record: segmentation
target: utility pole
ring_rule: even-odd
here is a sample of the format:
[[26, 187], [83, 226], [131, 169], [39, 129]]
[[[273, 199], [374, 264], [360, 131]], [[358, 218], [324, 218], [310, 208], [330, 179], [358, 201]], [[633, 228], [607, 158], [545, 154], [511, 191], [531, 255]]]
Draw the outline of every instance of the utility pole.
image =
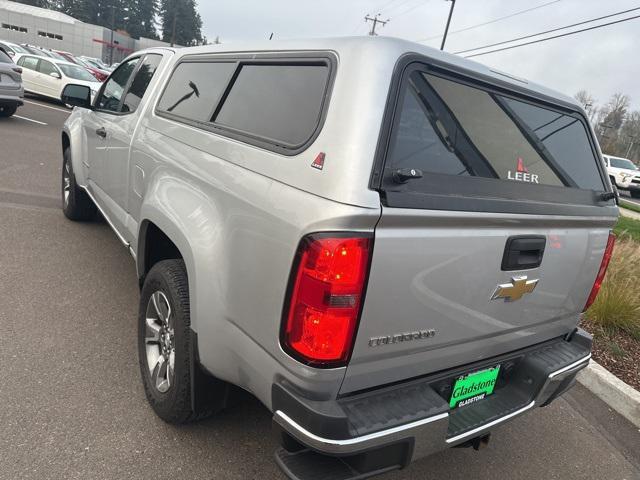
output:
[[381, 14], [379, 12], [375, 17], [371, 17], [368, 13], [365, 17], [365, 22], [369, 22], [369, 21], [373, 22], [372, 25], [371, 31], [369, 33], [370, 36], [375, 36], [377, 35], [376, 31], [376, 27], [379, 22], [382, 26], [385, 26], [389, 21], [389, 19], [388, 19], [384, 21], [380, 20], [379, 18]]
[[451, 6], [444, 34], [442, 41], [440, 51], [444, 50], [444, 48], [447, 37], [448, 32], [454, 9], [456, 0], [444, 0], [447, 1], [451, 1]]
[[113, 56], [115, 47], [114, 43], [114, 39], [115, 17], [115, 6], [113, 6], [112, 9], [111, 23], [110, 44], [110, 56], [109, 65], [113, 65]]
[[626, 153], [625, 158], [629, 158], [630, 155], [634, 145], [638, 139], [638, 137], [635, 137], [629, 136], [630, 140], [630, 143], [628, 149]]
[[175, 43], [176, 32], [177, 14], [178, 4], [178, 0], [174, 0], [173, 3], [173, 7], [174, 11], [173, 13], [172, 28], [172, 32], [171, 37], [170, 46], [173, 47]]

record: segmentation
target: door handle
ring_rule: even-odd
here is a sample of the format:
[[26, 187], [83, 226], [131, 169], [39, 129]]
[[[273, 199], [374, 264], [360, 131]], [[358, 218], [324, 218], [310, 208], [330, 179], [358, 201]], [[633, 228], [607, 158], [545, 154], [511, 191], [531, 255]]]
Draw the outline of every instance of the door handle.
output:
[[530, 235], [532, 236], [512, 236], [507, 239], [501, 267], [502, 271], [522, 270], [535, 268], [540, 266], [543, 256], [546, 244], [546, 236]]
[[95, 133], [99, 136], [103, 138], [106, 138], [107, 134], [106, 129], [105, 131], [104, 127], [99, 127], [101, 128], [96, 129]]

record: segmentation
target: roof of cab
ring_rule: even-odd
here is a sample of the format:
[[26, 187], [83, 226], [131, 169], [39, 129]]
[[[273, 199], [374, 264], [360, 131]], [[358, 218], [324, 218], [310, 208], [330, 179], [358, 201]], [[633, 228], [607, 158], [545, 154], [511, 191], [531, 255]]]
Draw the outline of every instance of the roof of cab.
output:
[[363, 55], [371, 55], [397, 58], [406, 53], [416, 53], [443, 63], [492, 78], [501, 83], [509, 84], [520, 89], [525, 89], [539, 94], [581, 108], [580, 104], [573, 98], [565, 94], [507, 73], [493, 69], [485, 65], [460, 56], [445, 52], [417, 43], [397, 38], [380, 36], [367, 36], [365, 37], [344, 37], [289, 40], [266, 40], [247, 42], [234, 42], [193, 47], [179, 48], [173, 50], [180, 56], [191, 54], [255, 52], [292, 51], [333, 51], [340, 55], [343, 51], [356, 49]]

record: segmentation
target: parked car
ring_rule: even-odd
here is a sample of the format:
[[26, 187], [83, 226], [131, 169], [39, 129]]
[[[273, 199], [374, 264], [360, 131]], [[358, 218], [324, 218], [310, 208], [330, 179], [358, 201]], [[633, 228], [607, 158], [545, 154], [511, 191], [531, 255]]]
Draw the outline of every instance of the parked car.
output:
[[43, 56], [51, 58], [53, 58], [53, 55], [51, 54], [43, 48], [38, 46], [27, 44], [21, 44], [21, 46], [29, 53], [33, 55]]
[[0, 40], [0, 48], [4, 50], [6, 54], [13, 58], [15, 54], [30, 53], [21, 46], [12, 42], [9, 42], [4, 40]]
[[18, 55], [17, 65], [22, 67], [23, 82], [25, 91], [31, 93], [46, 96], [60, 101], [62, 92], [65, 86], [71, 83], [83, 85], [90, 89], [92, 99], [102, 84], [83, 68], [69, 62], [59, 60], [49, 57], [30, 55]]
[[83, 67], [97, 79], [101, 82], [107, 78], [108, 74], [99, 70], [76, 57], [72, 54], [64, 51], [54, 50], [55, 54], [61, 57], [65, 60]]
[[0, 117], [9, 117], [13, 115], [19, 106], [23, 105], [23, 99], [24, 93], [21, 76], [22, 69], [15, 64], [12, 59], [4, 50], [0, 45]]
[[492, 429], [537, 407], [546, 406], [572, 386], [591, 356], [591, 337], [577, 326], [581, 316], [596, 297], [614, 245], [612, 230], [618, 212], [597, 143], [584, 112], [574, 99], [459, 57], [413, 43], [387, 38], [353, 38], [144, 50], [131, 55], [115, 70], [92, 105], [86, 87], [69, 85], [62, 97], [76, 107], [63, 128], [63, 212], [71, 220], [91, 219], [98, 209], [134, 258], [141, 288], [137, 338], [142, 382], [152, 409], [167, 422], [182, 423], [212, 414], [231, 402], [230, 384], [252, 392], [271, 412], [281, 446], [275, 458], [291, 478], [361, 478], [400, 467], [446, 447], [484, 445]]
[[87, 69], [95, 78], [101, 82], [104, 82], [108, 77], [110, 72], [97, 68], [93, 65], [85, 60], [79, 57], [75, 57], [75, 62]]
[[99, 59], [94, 57], [82, 56], [81, 57], [79, 57], [96, 68], [100, 69], [107, 72], [113, 71], [111, 67], [107, 65]]
[[603, 155], [606, 168], [612, 184], [620, 190], [629, 191], [630, 195], [635, 198], [640, 198], [640, 170], [631, 160], [624, 158], [607, 155]]

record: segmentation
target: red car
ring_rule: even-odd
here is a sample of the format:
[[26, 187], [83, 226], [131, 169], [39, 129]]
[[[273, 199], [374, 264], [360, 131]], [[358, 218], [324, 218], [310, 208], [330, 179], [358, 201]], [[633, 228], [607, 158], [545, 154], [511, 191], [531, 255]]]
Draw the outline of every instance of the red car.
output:
[[95, 78], [101, 82], [103, 82], [109, 77], [109, 72], [104, 71], [96, 68], [81, 59], [76, 57], [70, 53], [64, 51], [52, 50], [66, 59], [68, 61], [79, 65], [83, 67], [91, 73]]

